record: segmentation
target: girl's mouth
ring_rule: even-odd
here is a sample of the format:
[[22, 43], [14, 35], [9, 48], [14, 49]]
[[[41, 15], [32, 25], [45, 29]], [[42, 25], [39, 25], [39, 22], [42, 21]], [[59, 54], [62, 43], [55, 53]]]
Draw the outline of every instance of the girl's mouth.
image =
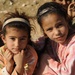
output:
[[64, 38], [64, 34], [63, 36], [60, 36], [55, 39], [59, 41], [62, 40]]

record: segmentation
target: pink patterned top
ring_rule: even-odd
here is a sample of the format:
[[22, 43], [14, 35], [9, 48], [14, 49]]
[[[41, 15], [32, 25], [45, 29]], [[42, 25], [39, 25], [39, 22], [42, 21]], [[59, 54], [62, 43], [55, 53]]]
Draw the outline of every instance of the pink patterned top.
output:
[[53, 50], [56, 50], [58, 57], [60, 61], [57, 61], [51, 58], [50, 55], [46, 54], [43, 54], [42, 58], [41, 56], [41, 61], [39, 70], [38, 70], [36, 75], [75, 75], [75, 35], [72, 36], [68, 39], [67, 40], [66, 44], [63, 45], [59, 44], [58, 47], [53, 44], [52, 43], [53, 47]]
[[[25, 70], [24, 71], [23, 75], [32, 75], [34, 71], [37, 61], [38, 58], [36, 53], [34, 49], [34, 48], [29, 45], [27, 46], [26, 55], [26, 59], [24, 59], [28, 61], [27, 62], [24, 67]], [[6, 59], [4, 57], [5, 50], [3, 45], [1, 48], [0, 46], [0, 75], [10, 75], [7, 71], [5, 65], [6, 67], [6, 60], [5, 62]], [[16, 71], [15, 72], [15, 68], [11, 75], [18, 75]], [[30, 59], [30, 57], [31, 57], [31, 58]]]

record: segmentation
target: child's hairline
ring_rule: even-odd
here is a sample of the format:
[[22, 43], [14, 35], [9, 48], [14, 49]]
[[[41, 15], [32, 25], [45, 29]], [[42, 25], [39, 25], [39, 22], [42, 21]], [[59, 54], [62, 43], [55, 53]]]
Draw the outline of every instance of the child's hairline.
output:
[[[13, 21], [11, 26], [11, 23], [7, 24], [4, 28], [3, 27], [2, 34], [5, 36], [7, 32], [7, 28], [14, 28], [25, 31], [25, 33], [26, 31], [29, 36], [31, 35], [29, 35], [31, 28], [31, 27], [27, 25], [23, 25], [24, 24], [26, 23], [21, 22], [15, 25], [12, 24], [16, 23], [14, 22]], [[22, 28], [18, 27], [16, 26], [22, 26]], [[17, 25], [21, 23], [22, 25]], [[27, 27], [26, 28], [26, 26], [27, 26]], [[28, 31], [28, 29], [29, 29], [29, 30]]]
[[64, 18], [65, 18], [65, 21], [67, 16], [68, 15], [64, 16], [60, 13], [56, 12], [50, 12], [48, 11], [46, 12], [38, 17], [37, 16], [37, 20], [40, 26], [42, 27], [42, 23], [41, 23], [43, 18], [51, 14], [56, 14]]
[[17, 22], [15, 21], [19, 22], [22, 22], [29, 26], [30, 25], [28, 21], [22, 18], [16, 17], [14, 18], [10, 18], [5, 21], [2, 27], [2, 29], [7, 25], [12, 22]]

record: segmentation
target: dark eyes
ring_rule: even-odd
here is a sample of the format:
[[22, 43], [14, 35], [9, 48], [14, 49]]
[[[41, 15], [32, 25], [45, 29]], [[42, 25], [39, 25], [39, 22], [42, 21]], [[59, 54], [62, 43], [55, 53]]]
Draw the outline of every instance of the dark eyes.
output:
[[58, 28], [63, 26], [63, 24], [61, 23], [56, 26]]
[[[61, 23], [60, 23], [56, 25], [55, 28], [60, 28], [64, 25]], [[46, 29], [46, 31], [52, 31], [53, 29], [53, 27]]]
[[14, 41], [16, 39], [14, 38], [9, 38]]
[[54, 28], [49, 28], [45, 31], [50, 31]]
[[20, 38], [20, 40], [26, 40], [26, 38]]
[[[18, 40], [26, 40], [26, 38], [21, 38]], [[15, 38], [9, 38], [14, 41], [17, 39]]]
[[62, 1], [64, 0], [60, 0], [58, 1]]

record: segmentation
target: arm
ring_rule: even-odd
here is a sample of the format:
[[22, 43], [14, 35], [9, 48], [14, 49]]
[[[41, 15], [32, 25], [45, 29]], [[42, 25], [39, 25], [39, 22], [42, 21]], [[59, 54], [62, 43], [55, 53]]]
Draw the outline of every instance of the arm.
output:
[[8, 50], [4, 51], [2, 46], [0, 49], [0, 75], [10, 75], [12, 73], [13, 69], [14, 62], [12, 58], [13, 54]]
[[37, 61], [37, 55], [33, 48], [30, 46], [28, 46], [27, 50], [28, 51], [24, 53], [24, 49], [23, 51], [20, 51], [22, 52], [14, 56], [14, 60], [16, 64], [16, 66], [14, 70], [13, 75], [15, 74], [18, 75], [32, 75], [34, 71]]
[[16, 74], [23, 75], [24, 71], [24, 64], [26, 63], [25, 52], [24, 50], [21, 50], [18, 54], [14, 55], [15, 66], [15, 70]]
[[31, 54], [28, 58], [28, 65], [29, 63], [28, 67], [29, 67], [27, 71], [26, 69], [27, 75], [33, 75], [33, 73], [35, 69], [37, 63], [38, 57], [36, 53], [34, 48], [30, 46], [28, 46], [30, 54]]
[[10, 75], [7, 71], [4, 63], [4, 59], [0, 51], [0, 75]]

